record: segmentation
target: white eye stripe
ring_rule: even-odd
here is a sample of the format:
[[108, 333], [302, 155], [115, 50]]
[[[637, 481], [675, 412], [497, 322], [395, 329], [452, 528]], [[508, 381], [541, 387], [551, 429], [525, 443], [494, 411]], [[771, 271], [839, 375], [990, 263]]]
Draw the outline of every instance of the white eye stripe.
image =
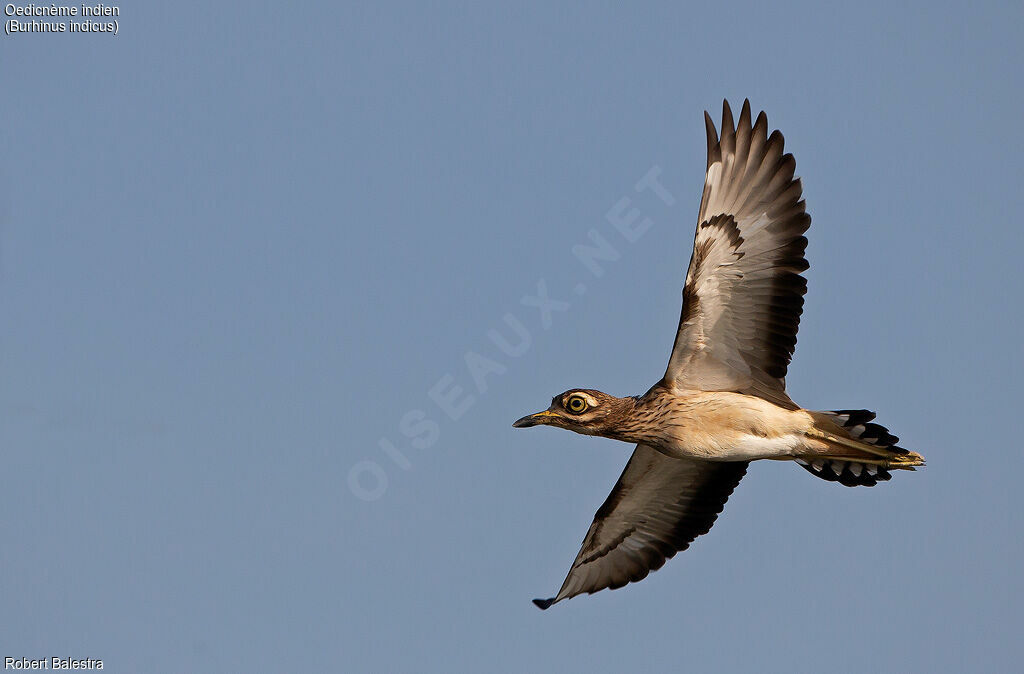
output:
[[583, 399], [590, 408], [598, 405], [597, 400], [588, 394], [581, 392], [576, 392], [570, 397], [570, 401], [574, 397], [578, 397]]

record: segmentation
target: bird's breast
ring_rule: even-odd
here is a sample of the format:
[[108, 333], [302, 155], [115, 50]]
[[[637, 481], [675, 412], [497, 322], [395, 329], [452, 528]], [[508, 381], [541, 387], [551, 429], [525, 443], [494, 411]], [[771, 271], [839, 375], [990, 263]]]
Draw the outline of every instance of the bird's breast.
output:
[[697, 458], [719, 461], [744, 461], [793, 455], [803, 446], [805, 439], [804, 431], [811, 418], [802, 410], [787, 410], [756, 397], [726, 392], [696, 392], [659, 401], [649, 407], [651, 411], [646, 423], [651, 432], [646, 442], [665, 454], [678, 458]]

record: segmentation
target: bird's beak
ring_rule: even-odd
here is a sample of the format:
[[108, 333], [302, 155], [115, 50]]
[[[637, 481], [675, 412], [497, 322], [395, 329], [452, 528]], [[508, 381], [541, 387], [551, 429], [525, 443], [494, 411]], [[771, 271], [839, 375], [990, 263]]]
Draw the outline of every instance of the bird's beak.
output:
[[540, 412], [523, 417], [513, 423], [513, 427], [518, 428], [526, 428], [544, 424], [549, 424], [549, 419], [553, 418], [559, 418], [559, 415], [549, 410], [545, 410]]

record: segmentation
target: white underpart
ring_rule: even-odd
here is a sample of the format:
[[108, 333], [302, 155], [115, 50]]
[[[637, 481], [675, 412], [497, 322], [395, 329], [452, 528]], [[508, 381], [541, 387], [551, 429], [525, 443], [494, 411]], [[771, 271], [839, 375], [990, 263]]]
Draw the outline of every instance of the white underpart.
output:
[[796, 434], [792, 434], [773, 438], [766, 438], [753, 434], [741, 436], [738, 442], [732, 442], [727, 446], [723, 446], [713, 455], [716, 460], [736, 461], [761, 459], [784, 456], [790, 456], [804, 446], [804, 439]]

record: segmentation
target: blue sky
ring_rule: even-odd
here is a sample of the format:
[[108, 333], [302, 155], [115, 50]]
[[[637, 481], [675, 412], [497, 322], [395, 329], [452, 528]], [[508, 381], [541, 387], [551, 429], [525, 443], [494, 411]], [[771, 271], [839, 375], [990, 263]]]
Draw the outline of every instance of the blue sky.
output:
[[[468, 4], [299, 6], [257, 3], [122, 6], [118, 35], [20, 34], [0, 39], [0, 476], [0, 656], [102, 658], [109, 671], [593, 671], [663, 669], [694, 671], [1010, 671], [1019, 666], [1022, 611], [1021, 393], [1021, 159], [1024, 149], [1020, 3], [863, 5], [828, 9], [820, 4], [640, 5], [537, 3], [499, 9]], [[754, 464], [712, 532], [639, 585], [568, 601], [542, 614], [528, 601], [556, 591], [594, 514], [629, 457], [630, 446], [550, 429], [512, 430], [511, 422], [569, 387], [595, 387], [617, 395], [642, 393], [665, 371], [704, 173], [703, 110], [747, 98], [787, 135], [811, 213], [809, 291], [788, 390], [797, 402], [814, 409], [866, 407], [930, 462], [926, 469], [872, 489], [845, 489], [787, 464]], [[597, 276], [571, 252], [595, 233], [613, 243], [618, 257]], [[608, 218], [634, 209], [652, 224], [637, 241], [626, 241]], [[635, 185], [655, 169], [672, 199]], [[559, 306], [546, 314], [535, 307], [539, 284]]]

